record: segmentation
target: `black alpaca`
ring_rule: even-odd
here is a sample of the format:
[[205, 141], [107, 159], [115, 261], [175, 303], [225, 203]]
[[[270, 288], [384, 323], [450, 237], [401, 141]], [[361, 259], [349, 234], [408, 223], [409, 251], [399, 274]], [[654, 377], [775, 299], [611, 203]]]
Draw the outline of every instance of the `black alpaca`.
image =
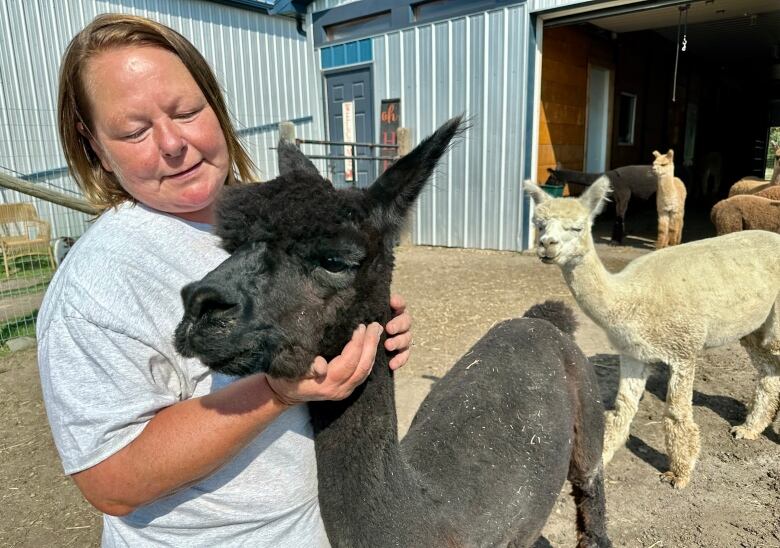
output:
[[556, 169], [548, 168], [548, 178], [546, 183], [557, 184], [574, 183], [588, 187], [601, 176], [606, 175], [612, 185], [613, 190], [612, 197], [615, 202], [616, 217], [610, 243], [615, 244], [621, 244], [625, 235], [625, 218], [628, 206], [632, 195], [647, 201], [657, 191], [658, 177], [654, 173], [651, 165], [632, 165], [620, 167], [603, 173], [590, 173], [564, 169], [559, 164]]
[[[611, 546], [606, 531], [602, 466], [603, 412], [592, 367], [571, 338], [545, 320], [528, 318], [505, 321], [492, 328], [434, 387], [421, 406], [406, 437], [399, 444], [394, 399], [394, 387], [387, 354], [380, 351], [369, 379], [344, 401], [309, 403], [315, 432], [321, 513], [333, 547], [529, 546], [537, 539], [567, 476], [572, 481], [578, 516], [579, 546]], [[335, 357], [358, 323], [387, 322], [394, 242], [405, 216], [454, 136], [462, 130], [460, 119], [453, 119], [388, 169], [368, 190], [335, 190], [293, 145], [280, 144], [280, 177], [268, 183], [227, 188], [218, 210], [218, 233], [231, 257], [206, 277], [182, 290], [186, 313], [177, 331], [177, 348], [183, 355], [199, 357], [212, 369], [237, 376], [257, 372], [291, 378], [305, 375], [315, 355]], [[537, 308], [537, 315], [552, 317], [556, 306]]]

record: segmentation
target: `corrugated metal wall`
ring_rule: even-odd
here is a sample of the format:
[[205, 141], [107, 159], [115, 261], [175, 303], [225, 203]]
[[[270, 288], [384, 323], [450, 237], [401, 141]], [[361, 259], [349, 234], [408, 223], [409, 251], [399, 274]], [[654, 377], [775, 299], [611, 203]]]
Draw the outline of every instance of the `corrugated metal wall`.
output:
[[[324, 127], [320, 80], [311, 39], [299, 36], [293, 19], [267, 16], [261, 13], [201, 0], [122, 0], [81, 2], [54, 0], [1, 0], [0, 5], [0, 168], [18, 176], [23, 175], [62, 191], [75, 191], [75, 184], [60, 171], [65, 165], [57, 139], [55, 120], [57, 73], [61, 56], [70, 38], [96, 15], [103, 12], [125, 12], [150, 17], [175, 29], [191, 40], [210, 62], [223, 86], [234, 120], [264, 180], [276, 175], [274, 147], [279, 135], [273, 125], [284, 120], [297, 120], [297, 135], [322, 140]], [[39, 212], [54, 222], [56, 235], [79, 235], [84, 228], [83, 217], [64, 216], [60, 208], [38, 203]], [[4, 201], [17, 200], [9, 194]]]
[[526, 127], [527, 53], [528, 16], [524, 4], [498, 10], [416, 27], [374, 38], [374, 96], [378, 113], [380, 99], [401, 97], [401, 126], [412, 128], [415, 143], [449, 118], [462, 112], [471, 118], [472, 127], [424, 191], [417, 208], [414, 230], [414, 242], [426, 245], [515, 250], [522, 249], [520, 234], [522, 225], [521, 184], [526, 165], [522, 138]]

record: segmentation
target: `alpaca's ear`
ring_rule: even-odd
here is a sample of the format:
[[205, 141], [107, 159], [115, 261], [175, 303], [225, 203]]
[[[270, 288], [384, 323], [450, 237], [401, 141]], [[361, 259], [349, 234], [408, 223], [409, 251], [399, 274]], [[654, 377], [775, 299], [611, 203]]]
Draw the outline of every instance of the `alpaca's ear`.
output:
[[612, 189], [610, 181], [606, 176], [601, 176], [585, 191], [579, 199], [582, 204], [589, 210], [591, 219], [595, 218], [602, 211], [608, 200], [607, 198]]
[[295, 171], [304, 171], [319, 176], [319, 172], [312, 162], [308, 159], [296, 145], [288, 141], [284, 141], [280, 140], [277, 148], [278, 158], [278, 166], [280, 175], [285, 175]]
[[657, 157], [661, 156], [660, 152], [656, 150], [655, 149], [652, 153], [655, 158], [659, 158]]
[[669, 149], [666, 155], [668, 156], [670, 160], [673, 159], [674, 155], [674, 153], [673, 149]]
[[382, 232], [400, 229], [406, 214], [417, 198], [441, 158], [448, 150], [453, 139], [467, 129], [461, 115], [447, 121], [433, 134], [425, 139], [409, 153], [392, 164], [366, 191], [371, 202], [372, 220]]
[[536, 184], [529, 180], [526, 180], [523, 185], [524, 190], [527, 192], [537, 206], [552, 198], [545, 192]]

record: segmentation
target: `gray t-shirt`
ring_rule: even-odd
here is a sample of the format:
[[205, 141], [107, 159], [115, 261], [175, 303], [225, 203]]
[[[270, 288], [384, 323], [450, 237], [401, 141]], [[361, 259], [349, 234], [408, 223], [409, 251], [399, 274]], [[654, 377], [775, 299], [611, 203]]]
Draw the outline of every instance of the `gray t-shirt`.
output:
[[[227, 258], [208, 225], [196, 224], [140, 206], [124, 205], [104, 213], [74, 246], [50, 283], [38, 319], [38, 360], [46, 410], [65, 473], [70, 475], [101, 462], [135, 439], [158, 410], [184, 399], [201, 396], [229, 384], [234, 379], [212, 372], [196, 359], [184, 359], [174, 351], [173, 333], [183, 311], [179, 290], [187, 283], [199, 279]], [[141, 508], [126, 517], [104, 516], [103, 546], [303, 547], [328, 545], [319, 511], [313, 436], [307, 406], [297, 406], [284, 413], [231, 461], [202, 481]]]

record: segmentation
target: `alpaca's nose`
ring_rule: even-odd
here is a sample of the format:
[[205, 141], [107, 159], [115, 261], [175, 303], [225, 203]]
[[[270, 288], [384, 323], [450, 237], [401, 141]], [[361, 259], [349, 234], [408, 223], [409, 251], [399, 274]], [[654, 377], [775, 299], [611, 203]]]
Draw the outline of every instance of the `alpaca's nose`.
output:
[[540, 237], [540, 243], [545, 246], [556, 245], [559, 243], [558, 239], [551, 235], [544, 235]]
[[237, 300], [230, 297], [222, 288], [209, 284], [205, 284], [201, 282], [197, 282], [186, 285], [183, 289], [181, 293], [185, 311], [185, 317], [189, 317], [194, 321], [208, 314], [212, 316], [228, 316], [234, 314], [238, 306]]

